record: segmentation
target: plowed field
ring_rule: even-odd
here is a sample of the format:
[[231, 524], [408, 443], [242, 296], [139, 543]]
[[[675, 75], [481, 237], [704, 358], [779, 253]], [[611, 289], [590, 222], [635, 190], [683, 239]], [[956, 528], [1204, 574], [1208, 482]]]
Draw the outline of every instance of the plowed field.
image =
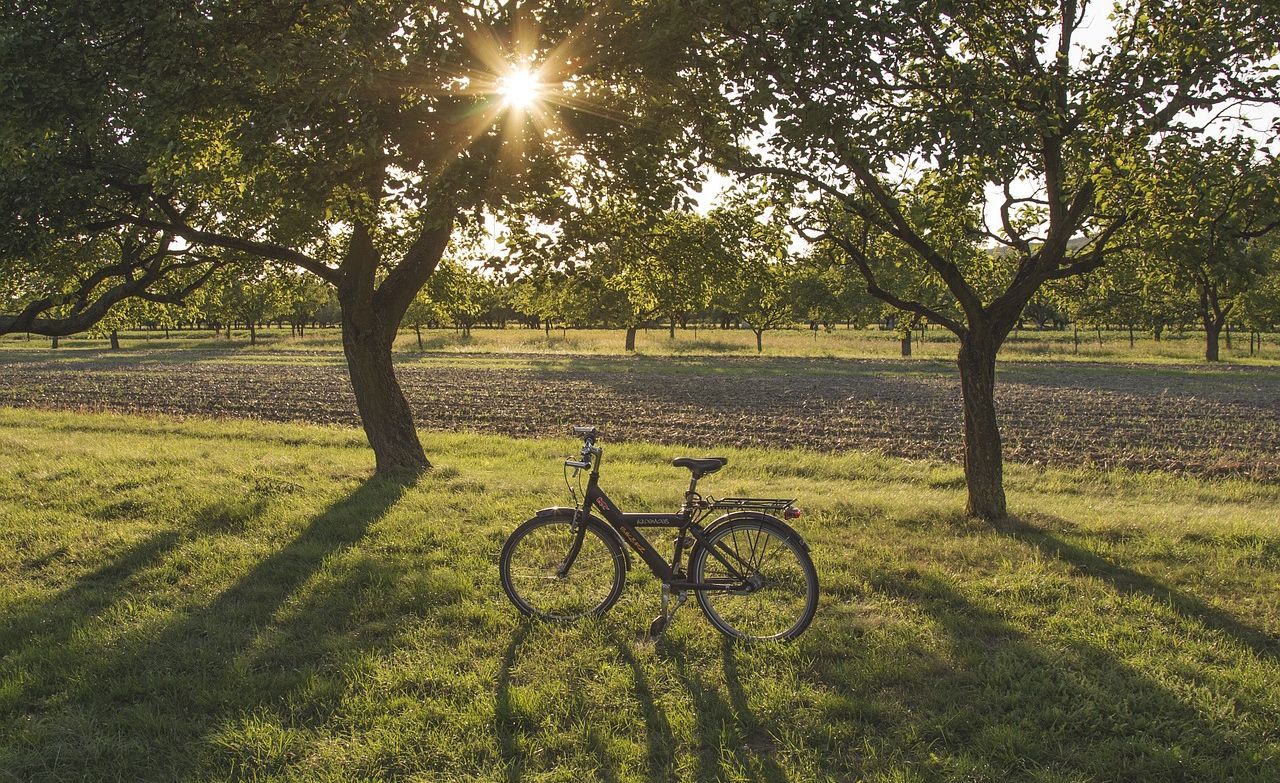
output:
[[[959, 459], [961, 439], [959, 387], [954, 369], [946, 363], [807, 359], [707, 359], [565, 358], [546, 363], [531, 357], [454, 356], [399, 365], [398, 375], [423, 429], [475, 429], [513, 435], [564, 435], [568, 423], [600, 424], [610, 440], [639, 439], [709, 448], [728, 445], [794, 446], [826, 450], [873, 450], [900, 457]], [[1267, 481], [1280, 480], [1280, 370], [1234, 367], [1213, 368], [1029, 363], [1004, 365], [997, 387], [1007, 457], [1026, 463], [1169, 470], [1202, 475], [1237, 475]], [[358, 423], [345, 369], [329, 355], [278, 362], [266, 357], [180, 359], [170, 356], [99, 355], [69, 360], [60, 356], [0, 357], [0, 405], [343, 423]]]

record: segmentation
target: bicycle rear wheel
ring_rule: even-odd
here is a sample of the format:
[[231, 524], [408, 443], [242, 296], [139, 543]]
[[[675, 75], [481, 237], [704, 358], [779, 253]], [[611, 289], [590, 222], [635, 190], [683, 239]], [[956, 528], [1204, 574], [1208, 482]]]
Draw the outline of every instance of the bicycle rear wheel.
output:
[[605, 613], [618, 599], [624, 586], [626, 565], [625, 556], [612, 534], [597, 522], [587, 520], [580, 550], [565, 570], [576, 537], [571, 514], [532, 518], [517, 528], [508, 539], [501, 553], [499, 568], [503, 588], [512, 603], [524, 614], [549, 620], [570, 621]]
[[816, 571], [802, 541], [791, 531], [767, 517], [735, 520], [713, 528], [706, 541], [699, 544], [691, 556], [690, 571], [694, 582], [717, 584], [723, 588], [697, 590], [697, 599], [708, 620], [724, 634], [744, 640], [792, 640], [807, 628], [816, 612], [819, 588]]

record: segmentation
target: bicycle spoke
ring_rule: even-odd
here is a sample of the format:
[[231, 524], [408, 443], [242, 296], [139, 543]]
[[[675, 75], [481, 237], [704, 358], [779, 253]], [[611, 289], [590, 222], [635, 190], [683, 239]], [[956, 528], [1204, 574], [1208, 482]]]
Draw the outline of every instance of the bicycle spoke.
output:
[[511, 544], [505, 556], [506, 584], [513, 597], [529, 613], [554, 619], [574, 619], [598, 612], [607, 607], [620, 588], [620, 564], [615, 561], [614, 552], [598, 531], [589, 529], [571, 565], [564, 574], [560, 573], [577, 538], [567, 519], [559, 519], [532, 526]]
[[[721, 533], [719, 539], [712, 541], [699, 561], [697, 579], [703, 583], [721, 588], [701, 591], [698, 598], [708, 616], [728, 633], [753, 639], [785, 637], [808, 623], [816, 590], [816, 581], [811, 581], [805, 558], [781, 533], [765, 525], [748, 523], [729, 523], [735, 526]], [[750, 582], [737, 581], [735, 563], [740, 563]]]

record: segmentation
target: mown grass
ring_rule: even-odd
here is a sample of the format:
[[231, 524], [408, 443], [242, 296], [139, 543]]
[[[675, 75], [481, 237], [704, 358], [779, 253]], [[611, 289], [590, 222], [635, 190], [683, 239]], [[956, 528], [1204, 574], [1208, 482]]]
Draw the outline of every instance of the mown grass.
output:
[[[1168, 333], [1157, 343], [1150, 335], [1138, 334], [1131, 348], [1127, 331], [1098, 333], [1082, 331], [1078, 347], [1071, 331], [1019, 330], [1002, 347], [1002, 359], [1022, 361], [1077, 361], [1172, 364], [1203, 364], [1203, 334], [1193, 331]], [[424, 330], [421, 348], [412, 330], [402, 330], [394, 348], [406, 360], [429, 355], [465, 353], [622, 356], [624, 331], [599, 329], [554, 329], [550, 331], [512, 327], [504, 329], [474, 328], [469, 338], [452, 329]], [[262, 328], [258, 334], [259, 345], [250, 347], [248, 332], [236, 329], [231, 340], [213, 337], [211, 331], [172, 332], [167, 340], [161, 332], [130, 332], [120, 335], [124, 352], [182, 350], [218, 354], [222, 359], [271, 360], [298, 363], [329, 363], [342, 361], [340, 335], [336, 329], [312, 330], [304, 338], [291, 338], [289, 329]], [[836, 328], [829, 332], [794, 328], [767, 331], [764, 340], [764, 357], [784, 357], [900, 359], [899, 334], [894, 330]], [[757, 356], [753, 334], [749, 329], [688, 328], [676, 330], [676, 339], [669, 339], [666, 328], [641, 330], [637, 342], [638, 354], [658, 357]], [[101, 352], [109, 345], [105, 336], [63, 338], [59, 352], [49, 351], [49, 339], [12, 335], [0, 338], [0, 356], [33, 352], [65, 355], [82, 350]], [[1272, 366], [1280, 364], [1280, 336], [1268, 333], [1255, 353], [1250, 355], [1248, 334], [1237, 334], [1231, 348], [1220, 346], [1224, 362]], [[917, 331], [912, 358], [953, 362], [958, 345], [955, 336], [935, 326], [922, 339]]]
[[[656, 643], [640, 635], [657, 609], [657, 584], [634, 570], [623, 602], [604, 620], [561, 628], [521, 622], [500, 593], [494, 563], [505, 535], [536, 508], [563, 502], [558, 460], [573, 444], [464, 434], [427, 435], [438, 468], [412, 485], [370, 478], [371, 459], [357, 431], [336, 428], [0, 410], [0, 780], [485, 780], [489, 781], [792, 780], [1275, 780], [1280, 778], [1280, 488], [1242, 482], [1205, 482], [1163, 475], [1010, 469], [1008, 484], [1017, 519], [996, 529], [961, 517], [961, 476], [955, 467], [856, 455], [729, 449], [730, 466], [703, 484], [713, 494], [753, 492], [799, 496], [808, 513], [796, 523], [812, 544], [825, 592], [817, 620], [797, 644], [748, 647], [726, 644], [690, 605]], [[683, 476], [665, 463], [677, 450], [640, 444], [607, 447], [605, 483], [624, 506], [662, 508], [677, 501]]]

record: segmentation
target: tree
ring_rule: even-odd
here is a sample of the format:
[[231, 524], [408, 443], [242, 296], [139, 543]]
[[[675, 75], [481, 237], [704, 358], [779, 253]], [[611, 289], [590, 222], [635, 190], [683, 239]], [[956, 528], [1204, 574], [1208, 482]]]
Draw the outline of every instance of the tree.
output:
[[790, 295], [794, 267], [788, 259], [767, 260], [758, 258], [743, 264], [738, 278], [730, 288], [725, 300], [725, 308], [738, 314], [750, 327], [755, 335], [758, 353], [763, 351], [763, 332], [792, 322], [792, 303]]
[[819, 246], [807, 255], [799, 259], [790, 284], [793, 316], [796, 320], [823, 325], [829, 329], [837, 322], [862, 323], [867, 312], [874, 306], [860, 282], [861, 278], [834, 254]]
[[424, 351], [425, 347], [421, 331], [424, 326], [431, 328], [437, 326], [445, 320], [448, 316], [443, 305], [434, 298], [428, 287], [418, 292], [403, 316], [402, 322], [411, 326], [414, 330], [419, 351]]
[[250, 333], [250, 345], [257, 345], [257, 326], [284, 311], [288, 305], [287, 281], [279, 270], [270, 270], [264, 273], [249, 265], [249, 269], [241, 269], [236, 266], [227, 267], [216, 282], [222, 312], [230, 322], [243, 321]]
[[[669, 30], [636, 25], [632, 4], [545, 3], [528, 12], [517, 2], [237, 3], [215, 0], [197, 5], [144, 0], [21, 6], [4, 10], [0, 59], [22, 69], [0, 85], [0, 272], [31, 278], [0, 318], [0, 330], [58, 335], [83, 331], [126, 297], [180, 300], [195, 290], [231, 255], [268, 267], [307, 271], [334, 288], [341, 310], [344, 350], [360, 417], [380, 471], [420, 471], [429, 466], [392, 366], [391, 346], [405, 311], [435, 270], [456, 227], [484, 213], [552, 202], [567, 171], [590, 167], [589, 186], [601, 190], [638, 188], [653, 199], [669, 199], [686, 171], [669, 162], [683, 155], [677, 127], [660, 112], [668, 100], [646, 86], [646, 79], [672, 68], [653, 39]], [[526, 69], [540, 89], [534, 100], [502, 94], [501, 76]]]
[[552, 321], [563, 312], [563, 299], [562, 290], [568, 283], [563, 273], [540, 268], [514, 282], [510, 298], [512, 307], [518, 312], [529, 318], [532, 326], [541, 325], [549, 336]]
[[320, 313], [332, 300], [332, 290], [313, 275], [303, 273], [289, 274], [285, 279], [284, 292], [287, 304], [286, 309], [289, 316], [294, 334], [303, 338], [308, 324], [317, 321]]
[[[1273, 3], [1195, 0], [1173, 3], [1120, 3], [1113, 16], [1114, 34], [1099, 46], [1084, 45], [1079, 35], [1086, 7], [1075, 0], [991, 4], [758, 0], [741, 4], [701, 3], [706, 30], [688, 80], [724, 84], [729, 109], [703, 132], [710, 153], [741, 176], [769, 176], [790, 184], [810, 198], [801, 223], [809, 237], [841, 247], [862, 275], [870, 293], [899, 309], [942, 325], [960, 337], [958, 360], [963, 400], [968, 514], [991, 519], [1006, 515], [1001, 442], [994, 397], [996, 355], [1029, 301], [1048, 283], [1098, 268], [1118, 242], [1117, 232], [1143, 215], [1110, 195], [1112, 181], [1122, 180], [1150, 140], [1176, 127], [1189, 112], [1233, 101], [1274, 101], [1278, 92], [1269, 61], [1275, 54], [1280, 11]], [[884, 236], [908, 247], [925, 274], [944, 288], [955, 314], [908, 296], [883, 277], [884, 262], [869, 250]], [[973, 252], [985, 242], [1008, 250], [1001, 254]], [[989, 211], [999, 226], [988, 226], [988, 194], [1002, 194]], [[912, 204], [925, 206], [923, 222]]]
[[1206, 336], [1205, 360], [1219, 361], [1219, 337], [1245, 296], [1266, 274], [1271, 260], [1270, 248], [1258, 240], [1280, 227], [1280, 165], [1246, 139], [1207, 140], [1197, 145], [1179, 136], [1166, 139], [1154, 153], [1149, 176], [1142, 179], [1140, 195], [1149, 217], [1136, 233], [1148, 259], [1146, 274], [1152, 281], [1184, 294], [1193, 304]]
[[568, 273], [576, 313], [596, 312], [603, 322], [626, 328], [625, 351], [634, 351], [636, 333], [640, 325], [660, 317], [669, 319], [669, 336], [674, 337], [675, 324], [706, 307], [718, 275], [723, 274], [732, 255], [718, 214], [703, 215], [695, 213], [685, 198], [653, 210], [635, 198], [615, 198], [582, 204], [562, 216], [551, 235], [542, 226], [516, 225], [507, 237], [512, 261], [539, 275], [555, 269]]
[[788, 251], [788, 237], [785, 231], [786, 204], [771, 203], [768, 194], [743, 190], [729, 194], [725, 204], [716, 214], [721, 242], [727, 247], [735, 248], [730, 274], [724, 276], [719, 285], [720, 299], [725, 309], [740, 316], [750, 327], [755, 335], [758, 353], [763, 351], [763, 332], [790, 322], [793, 316], [792, 289], [796, 272], [795, 260]]
[[1271, 234], [1264, 240], [1269, 259], [1266, 265], [1267, 270], [1264, 276], [1244, 294], [1240, 307], [1240, 323], [1251, 330], [1251, 355], [1255, 347], [1260, 350], [1262, 332], [1275, 331], [1280, 324], [1280, 239], [1275, 234]]
[[455, 261], [450, 260], [440, 266], [428, 287], [430, 296], [453, 323], [461, 328], [463, 337], [469, 337], [471, 328], [481, 316], [495, 308], [498, 304], [496, 285], [475, 268], [466, 267]]

